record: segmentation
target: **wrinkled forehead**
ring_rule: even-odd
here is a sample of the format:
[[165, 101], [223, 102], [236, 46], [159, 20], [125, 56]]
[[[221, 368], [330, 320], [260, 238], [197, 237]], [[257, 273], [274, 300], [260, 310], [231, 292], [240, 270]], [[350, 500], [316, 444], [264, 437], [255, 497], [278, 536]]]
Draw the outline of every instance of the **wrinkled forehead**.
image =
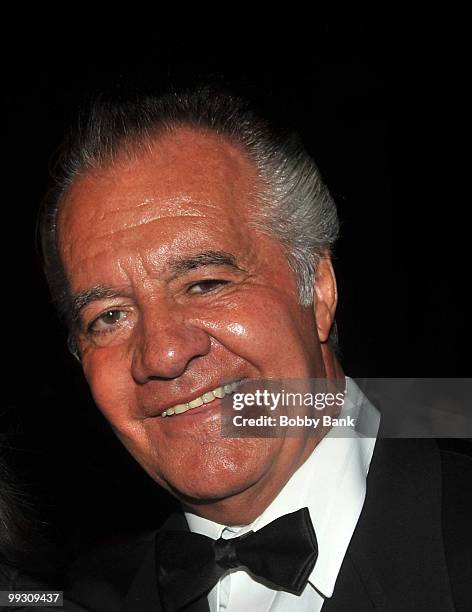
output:
[[189, 218], [197, 229], [201, 223], [227, 226], [228, 231], [240, 233], [243, 226], [247, 226], [254, 205], [262, 188], [255, 164], [236, 146], [215, 134], [199, 132], [186, 127], [170, 133], [149, 142], [147, 149], [141, 149], [133, 155], [125, 154], [101, 168], [86, 171], [74, 181], [63, 199], [58, 216], [58, 230], [59, 248], [63, 258], [69, 259], [85, 248], [92, 248], [94, 240], [109, 236], [121, 241], [134, 233], [126, 230], [147, 226], [155, 221], [161, 221], [160, 226], [176, 227]]

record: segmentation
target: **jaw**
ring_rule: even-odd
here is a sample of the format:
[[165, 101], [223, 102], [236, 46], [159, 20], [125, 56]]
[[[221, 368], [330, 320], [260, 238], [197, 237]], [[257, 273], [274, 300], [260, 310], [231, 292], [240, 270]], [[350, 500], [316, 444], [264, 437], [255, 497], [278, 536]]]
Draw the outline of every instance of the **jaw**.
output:
[[185, 509], [210, 520], [227, 525], [249, 524], [263, 512], [275, 498], [296, 470], [308, 457], [325, 432], [318, 438], [310, 438], [306, 439], [286, 438], [278, 451], [273, 450], [262, 467], [260, 460], [252, 468], [252, 472], [243, 472], [240, 464], [237, 471], [216, 475], [213, 481], [206, 480], [205, 494], [201, 496], [202, 488], [198, 491], [198, 496], [184, 495], [172, 488], [166, 487], [169, 491], [179, 499]]

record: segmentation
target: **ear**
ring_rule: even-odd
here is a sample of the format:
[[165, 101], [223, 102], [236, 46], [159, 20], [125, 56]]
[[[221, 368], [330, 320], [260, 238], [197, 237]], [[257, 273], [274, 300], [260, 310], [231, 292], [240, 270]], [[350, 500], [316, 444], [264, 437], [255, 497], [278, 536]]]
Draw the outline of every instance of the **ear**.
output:
[[337, 302], [337, 289], [335, 276], [330, 257], [324, 257], [319, 262], [314, 281], [314, 312], [316, 325], [320, 342], [326, 342], [329, 336], [330, 330], [334, 321]]

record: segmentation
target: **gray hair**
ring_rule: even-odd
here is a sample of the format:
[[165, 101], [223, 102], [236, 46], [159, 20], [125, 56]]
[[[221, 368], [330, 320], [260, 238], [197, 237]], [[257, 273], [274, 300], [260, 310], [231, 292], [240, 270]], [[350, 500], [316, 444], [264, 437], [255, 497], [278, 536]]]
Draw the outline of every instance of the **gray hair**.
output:
[[[339, 231], [339, 225], [335, 204], [322, 180], [317, 167], [295, 134], [275, 129], [253, 112], [244, 101], [229, 94], [206, 87], [182, 93], [171, 93], [158, 97], [145, 97], [119, 101], [97, 98], [86, 113], [80, 115], [76, 126], [67, 137], [61, 148], [52, 174], [53, 184], [43, 203], [39, 225], [44, 270], [56, 305], [69, 324], [70, 298], [67, 280], [58, 251], [57, 232], [57, 216], [61, 201], [76, 178], [88, 170], [99, 168], [111, 164], [123, 153], [135, 156], [146, 149], [153, 139], [182, 127], [213, 132], [239, 147], [255, 165], [264, 188], [257, 199], [252, 224], [257, 229], [279, 240], [285, 250], [288, 262], [296, 276], [301, 306], [309, 306], [314, 302], [313, 286], [317, 265], [321, 258], [329, 256]], [[336, 330], [334, 325], [329, 341], [336, 346]]]

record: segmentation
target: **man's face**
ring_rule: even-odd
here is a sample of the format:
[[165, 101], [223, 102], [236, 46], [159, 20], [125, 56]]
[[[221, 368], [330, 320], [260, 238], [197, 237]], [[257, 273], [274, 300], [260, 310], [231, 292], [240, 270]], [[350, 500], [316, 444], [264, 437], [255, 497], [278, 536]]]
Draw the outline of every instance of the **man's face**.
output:
[[131, 160], [127, 158], [101, 170], [81, 176], [69, 190], [59, 215], [59, 245], [72, 293], [77, 298], [80, 326], [78, 337], [84, 371], [96, 402], [125, 446], [154, 479], [182, 499], [211, 500], [236, 498], [251, 490], [271, 498], [312, 449], [314, 440], [298, 438], [254, 439], [230, 439], [220, 437], [219, 399], [176, 415], [161, 417], [162, 410], [191, 401], [226, 383], [247, 378], [268, 379], [320, 377], [326, 375], [318, 337], [329, 333], [316, 319], [313, 308], [299, 307], [296, 282], [279, 243], [249, 226], [249, 205], [255, 203], [259, 183], [254, 166], [236, 148], [215, 136], [182, 130], [154, 142], [149, 152]]

